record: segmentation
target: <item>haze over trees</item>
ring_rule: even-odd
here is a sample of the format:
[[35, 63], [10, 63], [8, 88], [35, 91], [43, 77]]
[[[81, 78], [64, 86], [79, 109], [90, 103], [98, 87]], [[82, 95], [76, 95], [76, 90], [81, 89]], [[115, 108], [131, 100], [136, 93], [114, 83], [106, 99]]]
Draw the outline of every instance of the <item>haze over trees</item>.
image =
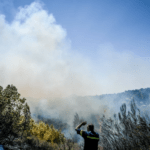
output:
[[[66, 138], [61, 131], [68, 128], [68, 124], [54, 119], [47, 119], [39, 115], [37, 122], [31, 117], [30, 108], [26, 102], [26, 98], [20, 98], [20, 94], [17, 92], [17, 88], [12, 85], [8, 85], [4, 91], [2, 86], [0, 86], [0, 144], [4, 145], [5, 149], [12, 149], [16, 150], [23, 149], [32, 149], [55, 150], [59, 149], [64, 150], [78, 150], [83, 149], [83, 142], [80, 144], [78, 144], [78, 135], [75, 136], [71, 135], [71, 138]], [[100, 117], [100, 115], [93, 117], [93, 121], [96, 117], [99, 126], [95, 126], [95, 131], [100, 134], [99, 148], [103, 146], [103, 150], [111, 150], [109, 149], [118, 150], [146, 150], [150, 148], [150, 120], [148, 114], [142, 116], [140, 110], [136, 106], [134, 98], [131, 99], [130, 107], [131, 111], [126, 112], [126, 106], [125, 102], [120, 108], [120, 112], [118, 114], [114, 114], [114, 118], [106, 118], [104, 114]], [[73, 124], [74, 128], [79, 124], [84, 121], [84, 118], [80, 117], [77, 112], [74, 116]], [[142, 94], [138, 95], [139, 91], [138, 89], [136, 92], [139, 98]], [[132, 94], [129, 95], [132, 97]], [[149, 98], [145, 96], [145, 98]]]
[[[40, 140], [38, 142], [43, 140], [49, 142], [53, 144], [53, 142], [58, 143], [60, 143], [62, 139], [63, 141], [64, 139], [63, 134], [61, 134], [61, 129], [60, 131], [54, 130], [53, 125], [49, 126], [49, 125], [42, 122], [38, 124], [34, 122], [34, 121], [31, 117], [30, 109], [27, 103], [25, 103], [26, 99], [24, 98], [21, 99], [16, 87], [12, 85], [8, 85], [3, 91], [3, 87], [0, 86], [0, 143], [5, 146], [6, 149], [8, 145], [11, 146], [15, 146], [13, 145], [19, 143], [20, 147], [24, 147], [25, 148], [25, 143], [27, 144], [28, 142], [28, 146], [26, 145], [27, 148], [31, 144], [30, 148], [35, 148], [34, 142], [32, 141], [36, 141], [34, 139]], [[39, 144], [38, 147], [40, 147]]]

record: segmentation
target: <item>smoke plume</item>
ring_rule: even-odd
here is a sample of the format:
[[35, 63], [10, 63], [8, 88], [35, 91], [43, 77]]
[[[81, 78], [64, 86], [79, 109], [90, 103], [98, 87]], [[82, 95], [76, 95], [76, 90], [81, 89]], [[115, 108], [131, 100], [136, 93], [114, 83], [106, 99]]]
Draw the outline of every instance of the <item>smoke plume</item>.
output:
[[[62, 26], [57, 23], [53, 14], [49, 14], [45, 9], [44, 11], [42, 4], [37, 2], [34, 2], [29, 5], [24, 7], [20, 7], [14, 19], [11, 23], [7, 22], [4, 15], [0, 15], [0, 62], [0, 85], [5, 88], [8, 84], [13, 84], [18, 90], [22, 97], [25, 97], [31, 109], [31, 114], [38, 114], [38, 107], [45, 117], [58, 118], [69, 124], [71, 131], [75, 132], [73, 125], [74, 116], [76, 112], [89, 123], [88, 124], [93, 122], [91, 115], [99, 115], [104, 113], [108, 117], [113, 115], [115, 105], [112, 101], [104, 100], [106, 101], [101, 101], [95, 98], [82, 97], [85, 96], [105, 93], [107, 89], [111, 88], [108, 83], [112, 80], [116, 83], [117, 82], [115, 74], [110, 77], [108, 81], [102, 79], [103, 81], [99, 82], [97, 77], [95, 77], [95, 72], [93, 71], [93, 67], [89, 59], [78, 53], [71, 50], [71, 42], [67, 37], [67, 32]], [[106, 62], [103, 67], [107, 66]], [[102, 52], [101, 56], [105, 56]]]

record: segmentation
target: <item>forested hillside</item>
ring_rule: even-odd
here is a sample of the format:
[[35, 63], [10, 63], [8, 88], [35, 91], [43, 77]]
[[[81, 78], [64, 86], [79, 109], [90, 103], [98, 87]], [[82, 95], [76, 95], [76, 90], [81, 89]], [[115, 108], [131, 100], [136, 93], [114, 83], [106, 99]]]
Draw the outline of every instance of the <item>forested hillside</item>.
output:
[[142, 89], [129, 90], [121, 93], [113, 94], [106, 94], [94, 96], [95, 97], [99, 99], [108, 99], [116, 102], [118, 101], [122, 101], [128, 99], [130, 99], [134, 97], [134, 100], [139, 103], [141, 102], [145, 103], [149, 101], [150, 99], [150, 88], [144, 88], [146, 89], [140, 88]]

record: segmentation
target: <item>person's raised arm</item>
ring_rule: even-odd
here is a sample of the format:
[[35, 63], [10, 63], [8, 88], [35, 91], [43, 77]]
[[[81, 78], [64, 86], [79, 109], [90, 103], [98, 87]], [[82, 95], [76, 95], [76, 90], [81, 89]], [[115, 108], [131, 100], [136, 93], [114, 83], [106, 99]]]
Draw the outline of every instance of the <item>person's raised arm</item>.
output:
[[87, 123], [88, 122], [83, 122], [74, 129], [77, 130], [83, 125], [86, 125]]

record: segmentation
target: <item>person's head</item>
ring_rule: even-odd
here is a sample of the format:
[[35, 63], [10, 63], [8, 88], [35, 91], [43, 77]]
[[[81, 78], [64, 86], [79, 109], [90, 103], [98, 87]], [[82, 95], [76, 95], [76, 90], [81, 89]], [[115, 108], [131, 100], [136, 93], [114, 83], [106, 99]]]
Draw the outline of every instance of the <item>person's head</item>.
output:
[[94, 131], [94, 125], [93, 124], [89, 124], [87, 127], [87, 131], [95, 132]]

